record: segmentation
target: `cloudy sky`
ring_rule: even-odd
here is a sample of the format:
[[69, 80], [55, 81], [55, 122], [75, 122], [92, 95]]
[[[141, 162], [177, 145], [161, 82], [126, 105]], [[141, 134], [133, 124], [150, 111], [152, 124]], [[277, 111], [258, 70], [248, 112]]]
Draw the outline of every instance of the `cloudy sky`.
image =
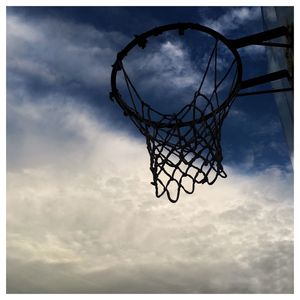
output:
[[[231, 38], [262, 31], [261, 9], [255, 7], [197, 8], [109, 8], [21, 8], [9, 7], [7, 11], [7, 292], [14, 293], [293, 293], [293, 172], [275, 104], [271, 96], [241, 98], [235, 102], [224, 124], [222, 141], [225, 169], [229, 178], [219, 180], [212, 186], [200, 185], [192, 195], [182, 194], [178, 202], [174, 205], [165, 197], [155, 198], [145, 141], [117, 106], [109, 100], [111, 66], [117, 53], [137, 34], [155, 26], [180, 21], [198, 22], [211, 27]], [[170, 77], [168, 72], [173, 71], [171, 93], [182, 96], [193, 86], [197, 73], [193, 67], [193, 52], [182, 44], [167, 40], [151, 59], [146, 55], [143, 61], [139, 55], [130, 61], [135, 68], [148, 62], [148, 66], [164, 67], [159, 76], [143, 83], [146, 89], [161, 94], [157, 85]], [[246, 68], [245, 76], [266, 70], [266, 53], [258, 46], [240, 52], [243, 59], [250, 67]], [[168, 65], [162, 65], [167, 59]]]

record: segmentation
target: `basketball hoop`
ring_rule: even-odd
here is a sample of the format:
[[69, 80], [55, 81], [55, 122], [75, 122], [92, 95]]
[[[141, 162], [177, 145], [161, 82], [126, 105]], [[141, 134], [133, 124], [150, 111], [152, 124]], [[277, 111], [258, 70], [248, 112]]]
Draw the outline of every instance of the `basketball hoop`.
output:
[[[282, 70], [243, 81], [243, 71], [242, 62], [237, 49], [251, 45], [257, 45], [277, 47], [291, 47], [284, 44], [265, 42], [287, 34], [286, 27], [281, 27], [261, 33], [234, 40], [227, 39], [219, 33], [207, 27], [192, 23], [177, 23], [154, 28], [140, 35], [136, 35], [134, 39], [118, 54], [111, 73], [111, 89], [110, 98], [117, 103], [124, 110], [124, 115], [129, 117], [146, 139], [147, 148], [150, 156], [150, 167], [153, 177], [152, 183], [155, 187], [156, 196], [160, 197], [166, 193], [169, 200], [174, 203], [179, 199], [181, 190], [189, 194], [193, 193], [196, 184], [213, 184], [219, 176], [224, 178], [227, 176], [222, 165], [223, 158], [221, 143], [221, 128], [224, 120], [237, 96], [253, 95], [258, 94], [280, 92], [281, 90], [242, 91], [252, 87], [275, 80], [291, 77], [287, 70]], [[176, 30], [181, 37], [188, 30], [204, 33], [212, 38], [213, 42], [206, 67], [202, 75], [198, 88], [194, 93], [190, 103], [184, 105], [178, 112], [171, 114], [159, 112], [143, 99], [132, 82], [123, 64], [123, 60], [134, 47], [147, 48], [148, 37], [156, 37], [166, 32]], [[218, 75], [218, 59], [221, 54], [220, 45], [231, 53], [231, 60], [222, 76]], [[117, 78], [121, 74], [128, 91], [129, 99], [125, 100], [117, 86]], [[211, 90], [205, 90], [205, 83], [208, 79], [208, 73], [214, 75], [209, 80], [213, 81]]]

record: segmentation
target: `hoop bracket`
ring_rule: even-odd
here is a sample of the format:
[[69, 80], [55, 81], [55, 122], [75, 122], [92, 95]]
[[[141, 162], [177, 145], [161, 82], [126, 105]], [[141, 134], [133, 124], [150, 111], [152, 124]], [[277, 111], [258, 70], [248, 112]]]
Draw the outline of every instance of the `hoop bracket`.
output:
[[[237, 49], [252, 45], [272, 46], [279, 47], [283, 47], [284, 45], [280, 43], [279, 44], [275, 43], [263, 44], [262, 43], [270, 40], [284, 36], [288, 37], [288, 30], [285, 26], [281, 26], [273, 29], [256, 34], [251, 35], [247, 36], [237, 39], [231, 39], [230, 41], [236, 49]], [[286, 47], [291, 47], [291, 45], [286, 45]]]
[[[273, 29], [256, 34], [251, 35], [241, 38], [230, 41], [236, 49], [242, 48], [247, 46], [256, 45], [268, 47], [277, 47], [289, 49], [293, 47], [292, 43], [268, 42], [273, 39], [278, 38], [285, 36], [289, 42], [293, 39], [289, 39], [290, 33], [287, 27], [283, 26]], [[276, 80], [285, 79], [285, 78], [292, 82], [292, 77], [288, 71], [284, 69], [278, 71], [267, 74], [242, 81], [240, 86], [240, 90], [271, 82]], [[262, 90], [258, 91], [237, 93], [237, 96], [245, 96], [254, 95], [292, 91], [293, 87], [288, 88], [276, 89]]]
[[[283, 79], [291, 79], [291, 77], [288, 71], [286, 70], [279, 70], [281, 71], [274, 72], [264, 75], [252, 78], [241, 82], [240, 90], [246, 89], [252, 87], [263, 84], [268, 83], [272, 81]], [[237, 96], [245, 96], [263, 94], [271, 93], [276, 92], [276, 93], [281, 92], [291, 91], [293, 90], [292, 86], [291, 88], [277, 89], [263, 90], [259, 91], [247, 92], [238, 93]]]

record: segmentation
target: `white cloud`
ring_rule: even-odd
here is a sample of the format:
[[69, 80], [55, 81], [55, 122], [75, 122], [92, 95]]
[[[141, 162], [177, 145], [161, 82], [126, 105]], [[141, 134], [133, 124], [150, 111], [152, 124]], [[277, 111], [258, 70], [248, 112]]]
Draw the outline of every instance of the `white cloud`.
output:
[[[134, 86], [143, 100], [151, 105], [154, 109], [158, 109], [162, 112], [167, 113], [175, 113], [181, 110], [184, 105], [191, 103], [194, 97], [195, 92], [198, 90], [207, 67], [209, 67], [204, 79], [201, 90], [203, 94], [210, 98], [214, 89], [215, 72], [214, 67], [214, 59], [210, 60], [210, 56], [214, 48], [214, 41], [205, 37], [207, 42], [206, 48], [201, 49], [197, 49], [197, 57], [193, 57], [191, 52], [195, 50], [192, 45], [185, 45], [181, 40], [177, 39], [177, 35], [171, 38], [167, 35], [160, 44], [154, 43], [151, 44], [151, 50], [140, 52], [138, 51], [131, 56], [130, 53], [124, 60], [124, 66], [129, 77]], [[229, 91], [235, 72], [235, 64], [223, 82], [222, 80], [228, 70], [233, 58], [232, 53], [222, 45], [218, 45], [218, 49], [217, 80], [216, 84], [222, 82], [218, 87], [218, 95], [221, 103], [228, 95]], [[120, 91], [125, 99], [131, 99], [121, 74], [120, 81], [123, 85]], [[201, 95], [198, 99], [199, 104], [205, 106], [206, 101], [201, 101]], [[206, 107], [207, 111], [212, 107]], [[217, 102], [212, 104], [216, 106]], [[204, 41], [199, 38], [202, 43]], [[128, 101], [130, 106], [132, 104]]]
[[[171, 41], [167, 39], [155, 49], [154, 47], [153, 51], [149, 51], [145, 53], [141, 53], [130, 61], [128, 67], [130, 74], [135, 81], [141, 78], [144, 80], [139, 84], [149, 90], [157, 90], [159, 95], [163, 92], [165, 94], [178, 94], [178, 91], [183, 91], [188, 88], [192, 90], [191, 95], [197, 88], [200, 81], [201, 75], [192, 61], [188, 50], [180, 41]], [[135, 75], [135, 70], [137, 71]]]
[[30, 25], [20, 21], [19, 17], [18, 17], [14, 15], [8, 15], [7, 24], [7, 33], [8, 43], [11, 39], [14, 40], [18, 40], [20, 39], [29, 42], [39, 42], [43, 37], [40, 32], [40, 30], [36, 27]]
[[117, 48], [124, 43], [124, 37], [121, 33], [100, 31], [89, 25], [77, 24], [73, 22], [46, 18], [41, 22], [34, 19], [29, 20], [16, 15], [8, 14], [7, 19], [7, 60], [9, 79], [13, 79], [26, 85], [26, 81], [32, 76], [46, 84], [56, 84], [57, 86], [65, 84], [76, 83], [91, 87], [107, 86], [109, 83], [111, 68]]
[[[33, 18], [29, 20], [18, 15], [8, 14], [7, 21], [7, 65], [8, 83], [12, 88], [17, 85], [30, 91], [38, 91], [45, 94], [60, 90], [79, 90], [83, 87], [97, 91], [103, 90], [107, 96], [110, 87], [111, 65], [114, 61], [116, 54], [130, 39], [119, 33], [102, 31], [91, 26], [52, 18], [46, 18], [41, 22]], [[177, 112], [186, 104], [191, 102], [195, 92], [198, 88], [209, 58], [206, 52], [202, 58], [200, 54], [197, 63], [193, 61], [188, 48], [181, 42], [166, 39], [155, 52], [145, 53], [134, 56], [129, 56], [129, 75], [134, 83], [138, 82], [136, 87], [145, 101], [151, 103], [155, 109], [163, 104], [162, 110], [168, 113]], [[206, 78], [203, 89], [209, 95], [213, 88], [213, 75], [211, 70]], [[130, 97], [123, 81], [123, 88], [119, 87], [123, 96], [129, 101]], [[217, 65], [226, 66], [225, 57]], [[170, 111], [169, 101], [173, 102], [172, 111]], [[219, 78], [223, 74], [225, 70], [220, 70]], [[224, 88], [226, 81], [219, 89]], [[117, 80], [119, 84], [123, 80]]]
[[[117, 51], [121, 50], [131, 39], [118, 32], [110, 32], [102, 31], [91, 26], [52, 18], [46, 18], [41, 22], [33, 18], [29, 20], [20, 16], [8, 14], [7, 19], [7, 60], [8, 84], [13, 86], [19, 85], [27, 89], [33, 89], [37, 87], [37, 83], [41, 84], [43, 93], [52, 92], [53, 88], [58, 89], [72, 89], [81, 87], [105, 90], [107, 95], [110, 88], [111, 66], [115, 59]], [[181, 43], [167, 41], [161, 45], [157, 52], [133, 56], [130, 62], [129, 74], [135, 83], [135, 75], [143, 88], [139, 90], [143, 96], [151, 91], [153, 95], [157, 96], [152, 103], [162, 103], [161, 94], [163, 93], [174, 99], [174, 104], [178, 104], [180, 110], [183, 104], [191, 101], [194, 93], [198, 86], [201, 76], [192, 63], [190, 55]], [[184, 94], [183, 98], [177, 96]], [[35, 82], [34, 87], [31, 82]]]
[[[148, 164], [148, 158], [144, 143], [133, 139], [125, 133], [112, 131], [105, 124], [99, 123], [88, 109], [80, 106], [46, 100], [34, 105], [28, 98], [23, 104], [11, 99], [7, 117], [11, 122], [18, 120], [23, 126], [19, 128], [24, 140], [48, 141], [43, 150], [52, 152], [50, 145], [60, 144], [52, 160], [47, 158], [46, 164], [38, 159], [40, 150], [36, 144], [29, 144], [27, 152], [23, 153], [23, 144], [13, 135], [8, 135], [8, 148], [17, 147], [20, 161], [26, 161], [26, 167], [21, 163], [8, 171], [7, 236], [8, 276], [8, 292], [172, 292], [265, 292], [269, 293], [292, 292], [293, 272], [293, 225], [292, 176], [274, 167], [262, 173], [249, 175], [239, 173], [234, 169], [228, 169], [229, 179], [220, 180], [213, 186], [200, 185], [193, 195], [183, 195], [177, 204], [171, 204], [165, 198], [155, 199]], [[49, 126], [50, 131], [37, 132], [31, 129]], [[67, 138], [58, 142], [57, 131]]]
[[[202, 16], [201, 21], [202, 24], [211, 28], [225, 35], [225, 36], [236, 30], [239, 32], [243, 32], [254, 22], [259, 22], [261, 19], [261, 7], [238, 7], [226, 11], [223, 15], [216, 19], [208, 18]], [[246, 55], [256, 60], [260, 58], [264, 55], [266, 51], [266, 47], [255, 45], [252, 45], [239, 49], [240, 55]], [[243, 37], [240, 35], [238, 36], [234, 36], [234, 38], [238, 38]]]
[[201, 23], [221, 33], [225, 34], [229, 32], [237, 29], [241, 30], [242, 26], [248, 26], [249, 22], [259, 20], [261, 17], [261, 11], [260, 7], [236, 7], [238, 8], [233, 8], [229, 10], [224, 14], [219, 17], [218, 19], [214, 19], [202, 17]]
[[[67, 292], [71, 293], [82, 292], [192, 292], [225, 293], [242, 292], [291, 293], [293, 289], [293, 209], [292, 174], [275, 167], [258, 174], [248, 174], [227, 168], [229, 179], [219, 180], [214, 186], [200, 185], [193, 195], [183, 195], [175, 205], [163, 198], [155, 199], [149, 167], [149, 159], [143, 139], [136, 140], [125, 132], [116, 132], [104, 118], [99, 121], [88, 107], [77, 103], [84, 103], [86, 99], [78, 97], [77, 101], [56, 91], [40, 97], [39, 101], [33, 100], [28, 87], [30, 76], [41, 77], [50, 84], [64, 82], [66, 74], [69, 79], [95, 85], [107, 80], [106, 66], [112, 62], [108, 58], [114, 46], [114, 35], [123, 38], [117, 33], [104, 33], [90, 27], [46, 19], [39, 28], [33, 20], [29, 21], [16, 17], [8, 16], [8, 71], [24, 84], [9, 86], [7, 110], [7, 157], [8, 161], [7, 180], [7, 282], [8, 292]], [[179, 61], [185, 54], [182, 48], [173, 44], [165, 44], [165, 55], [176, 54]], [[32, 40], [38, 42], [39, 47], [33, 47]], [[23, 31], [11, 33], [20, 27]], [[78, 32], [82, 33], [80, 43]]]

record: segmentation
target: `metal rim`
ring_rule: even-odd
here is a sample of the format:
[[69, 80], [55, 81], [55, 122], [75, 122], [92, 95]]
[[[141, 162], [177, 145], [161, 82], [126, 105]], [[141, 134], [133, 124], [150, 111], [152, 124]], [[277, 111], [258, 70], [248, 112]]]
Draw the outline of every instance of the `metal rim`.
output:
[[[218, 32], [208, 27], [195, 23], [175, 23], [156, 27], [137, 36], [118, 53], [115, 63], [112, 65], [111, 80], [111, 90], [114, 98], [127, 115], [133, 117], [147, 125], [159, 128], [163, 128], [177, 126], [188, 126], [192, 124], [201, 122], [208, 119], [220, 111], [235, 97], [239, 90], [242, 79], [242, 65], [240, 56], [236, 48], [231, 41]], [[116, 81], [117, 75], [120, 70], [119, 65], [127, 54], [136, 46], [139, 46], [140, 41], [145, 40], [149, 37], [153, 36], [157, 36], [165, 32], [173, 30], [187, 30], [190, 29], [206, 33], [212, 36], [217, 40], [220, 40], [232, 53], [236, 61], [237, 69], [237, 73], [236, 82], [230, 94], [217, 109], [198, 119], [174, 124], [167, 124], [149, 120], [145, 118], [137, 112], [132, 109], [123, 99], [118, 91]], [[151, 108], [155, 112], [160, 113], [155, 110]]]

